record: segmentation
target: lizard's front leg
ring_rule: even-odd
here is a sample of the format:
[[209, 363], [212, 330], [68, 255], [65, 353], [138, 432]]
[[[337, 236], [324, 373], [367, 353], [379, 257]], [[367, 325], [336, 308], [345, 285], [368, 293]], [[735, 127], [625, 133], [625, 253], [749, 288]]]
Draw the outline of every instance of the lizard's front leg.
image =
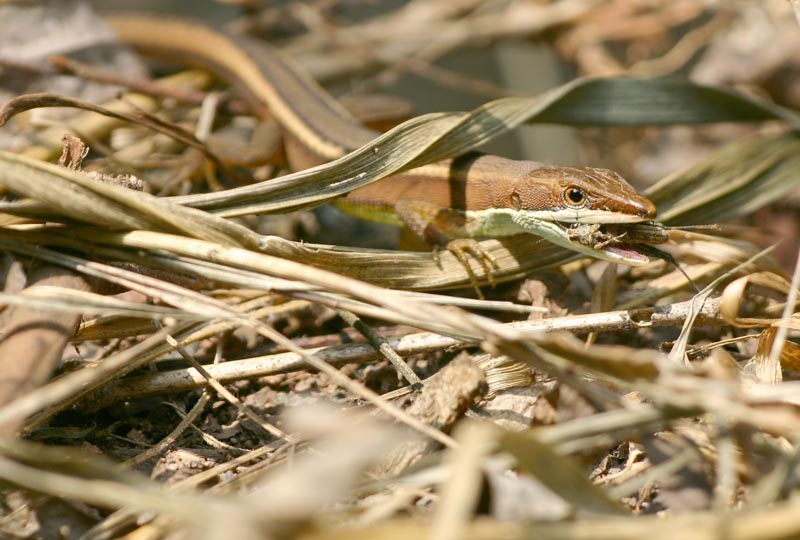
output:
[[494, 285], [493, 271], [497, 268], [497, 262], [494, 256], [483, 248], [476, 239], [471, 237], [469, 225], [469, 219], [465, 212], [449, 208], [444, 208], [424, 200], [399, 200], [395, 205], [395, 213], [408, 227], [416, 236], [434, 247], [434, 256], [437, 256], [438, 250], [443, 248], [451, 252], [464, 267], [468, 273], [472, 284], [480, 296], [482, 296], [478, 287], [478, 279], [469, 260], [468, 255], [478, 261], [489, 284]]

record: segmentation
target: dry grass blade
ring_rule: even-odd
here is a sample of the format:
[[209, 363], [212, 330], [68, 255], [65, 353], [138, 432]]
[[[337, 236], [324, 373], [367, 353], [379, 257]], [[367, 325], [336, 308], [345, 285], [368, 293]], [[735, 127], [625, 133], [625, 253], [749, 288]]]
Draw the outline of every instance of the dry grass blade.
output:
[[790, 321], [796, 321], [794, 316], [798, 295], [798, 288], [800, 285], [800, 252], [795, 263], [795, 267], [789, 287], [789, 291], [786, 300], [784, 308], [782, 312], [779, 325], [774, 340], [771, 344], [770, 350], [766, 365], [767, 369], [772, 368], [768, 382], [776, 382], [782, 379], [781, 365], [780, 360], [786, 344], [790, 325]]
[[438, 540], [448, 540], [461, 538], [470, 520], [471, 515], [475, 512], [480, 494], [482, 479], [482, 462], [497, 443], [497, 433], [488, 426], [475, 423], [464, 423], [453, 436], [461, 443], [459, 449], [449, 451], [445, 459], [445, 465], [449, 467], [449, 478], [442, 488], [442, 501], [439, 505], [432, 527], [431, 538]]
[[800, 141], [793, 133], [773, 136], [766, 136], [735, 143], [722, 150], [713, 158], [669, 176], [649, 188], [646, 193], [659, 206], [659, 220], [672, 225], [685, 225], [717, 223], [746, 215], [786, 195], [797, 187], [798, 179], [796, 172], [800, 166]]
[[[768, 291], [773, 291], [782, 295], [788, 295], [791, 290], [791, 284], [785, 277], [771, 272], [754, 272], [727, 284], [721, 295], [720, 312], [723, 317], [730, 324], [742, 327], [755, 326], [765, 326], [779, 323], [780, 318], [766, 318], [744, 317], [739, 316], [741, 305], [747, 299], [746, 294], [748, 286], [758, 287]], [[792, 326], [792, 321], [785, 321], [788, 326]]]
[[[74, 449], [62, 448], [51, 448], [18, 440], [4, 439], [0, 445], [3, 476], [37, 488], [44, 492], [67, 494], [78, 499], [102, 505], [104, 501], [115, 501], [115, 505], [130, 504], [144, 510], [159, 508], [167, 509], [171, 512], [186, 515], [187, 508], [176, 502], [169, 502], [162, 487], [121, 469], [115, 463], [97, 456], [87, 459], [87, 455]], [[126, 496], [131, 499], [126, 503]]]
[[625, 514], [623, 509], [598, 487], [590, 482], [578, 465], [556, 452], [546, 444], [542, 443], [533, 433], [518, 434], [507, 432], [498, 437], [498, 444], [501, 449], [512, 454], [520, 465], [542, 483], [569, 503], [579, 515], [590, 514], [598, 514], [612, 516]]
[[[720, 307], [721, 313], [730, 324], [746, 327], [766, 327], [760, 335], [756, 351], [751, 361], [756, 377], [760, 380], [774, 384], [782, 379], [782, 369], [792, 370], [795, 366], [796, 344], [786, 341], [788, 331], [800, 329], [800, 322], [795, 312], [797, 301], [797, 281], [800, 270], [800, 265], [797, 265], [791, 282], [784, 277], [770, 272], [753, 273], [731, 282], [722, 293]], [[739, 313], [742, 303], [752, 296], [746, 294], [750, 285], [758, 286], [767, 291], [773, 291], [781, 295], [786, 295], [787, 299], [784, 303], [781, 316], [769, 318], [761, 317], [740, 317]]]
[[[0, 293], [0, 303], [8, 305], [17, 305], [26, 306], [36, 309], [51, 310], [72, 313], [87, 313], [125, 315], [131, 317], [153, 319], [167, 317], [178, 319], [186, 318], [187, 314], [181, 310], [160, 306], [130, 302], [89, 292], [50, 286], [42, 286], [26, 290], [21, 295], [12, 295]], [[196, 316], [187, 315], [191, 319], [196, 319]]]
[[47, 204], [54, 212], [53, 217], [60, 216], [73, 220], [98, 224], [113, 229], [149, 229], [174, 231], [189, 235], [218, 241], [228, 244], [256, 247], [258, 240], [257, 235], [248, 229], [231, 222], [194, 209], [187, 208], [141, 192], [125, 189], [98, 181], [82, 173], [6, 152], [0, 151], [0, 185], [13, 192]]

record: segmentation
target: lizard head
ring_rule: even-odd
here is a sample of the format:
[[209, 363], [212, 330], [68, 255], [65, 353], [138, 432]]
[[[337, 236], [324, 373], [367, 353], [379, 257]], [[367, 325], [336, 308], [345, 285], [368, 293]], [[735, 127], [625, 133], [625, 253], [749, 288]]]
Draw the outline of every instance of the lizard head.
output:
[[513, 220], [525, 229], [545, 237], [556, 243], [601, 259], [633, 265], [645, 264], [650, 258], [644, 253], [647, 244], [667, 242], [663, 226], [651, 223], [657, 212], [654, 204], [640, 194], [618, 174], [610, 170], [584, 167], [544, 167], [538, 166], [517, 181], [510, 196], [509, 206], [514, 210]]
[[631, 223], [654, 220], [657, 212], [655, 205], [649, 200], [641, 195], [619, 175], [611, 170], [585, 167], [546, 167], [532, 169], [526, 177], [521, 179], [512, 197], [516, 197], [514, 204], [518, 209], [532, 211], [540, 210], [547, 213], [547, 219], [567, 223]]

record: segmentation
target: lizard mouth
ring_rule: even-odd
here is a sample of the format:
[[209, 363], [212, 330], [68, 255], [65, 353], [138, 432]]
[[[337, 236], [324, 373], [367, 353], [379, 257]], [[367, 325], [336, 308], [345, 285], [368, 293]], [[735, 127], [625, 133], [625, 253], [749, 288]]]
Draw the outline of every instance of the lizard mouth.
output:
[[666, 227], [658, 222], [638, 222], [640, 223], [614, 224], [572, 223], [566, 226], [567, 233], [571, 241], [603, 254], [601, 258], [615, 262], [637, 266], [650, 262], [650, 256], [661, 258], [662, 251], [655, 248], [650, 244], [662, 244], [669, 240]]
[[649, 263], [651, 258], [640, 250], [647, 244], [619, 244], [617, 245], [609, 245], [601, 247], [600, 250], [607, 255], [609, 259], [619, 259], [619, 261], [629, 265], [643, 265]]
[[681, 272], [699, 294], [700, 289], [669, 252], [662, 250], [652, 244], [662, 244], [669, 241], [668, 228], [662, 224], [655, 222], [639, 222], [641, 223], [605, 225], [573, 223], [566, 226], [566, 231], [571, 241], [593, 251], [596, 257], [614, 262], [635, 266], [640, 266], [650, 262], [651, 258], [663, 260], [673, 265], [677, 270]]

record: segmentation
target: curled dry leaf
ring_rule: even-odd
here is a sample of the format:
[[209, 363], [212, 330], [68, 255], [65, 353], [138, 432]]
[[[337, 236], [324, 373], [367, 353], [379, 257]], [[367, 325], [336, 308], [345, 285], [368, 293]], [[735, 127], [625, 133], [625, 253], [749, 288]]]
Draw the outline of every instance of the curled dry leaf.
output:
[[793, 329], [800, 329], [800, 320], [793, 317], [784, 322], [779, 318], [769, 318], [739, 317], [743, 302], [747, 299], [748, 286], [757, 286], [784, 296], [789, 292], [790, 284], [786, 278], [772, 272], [756, 272], [735, 280], [726, 286], [721, 295], [720, 312], [726, 322], [732, 325], [743, 327], [759, 327], [767, 325], [775, 325], [786, 324]]

